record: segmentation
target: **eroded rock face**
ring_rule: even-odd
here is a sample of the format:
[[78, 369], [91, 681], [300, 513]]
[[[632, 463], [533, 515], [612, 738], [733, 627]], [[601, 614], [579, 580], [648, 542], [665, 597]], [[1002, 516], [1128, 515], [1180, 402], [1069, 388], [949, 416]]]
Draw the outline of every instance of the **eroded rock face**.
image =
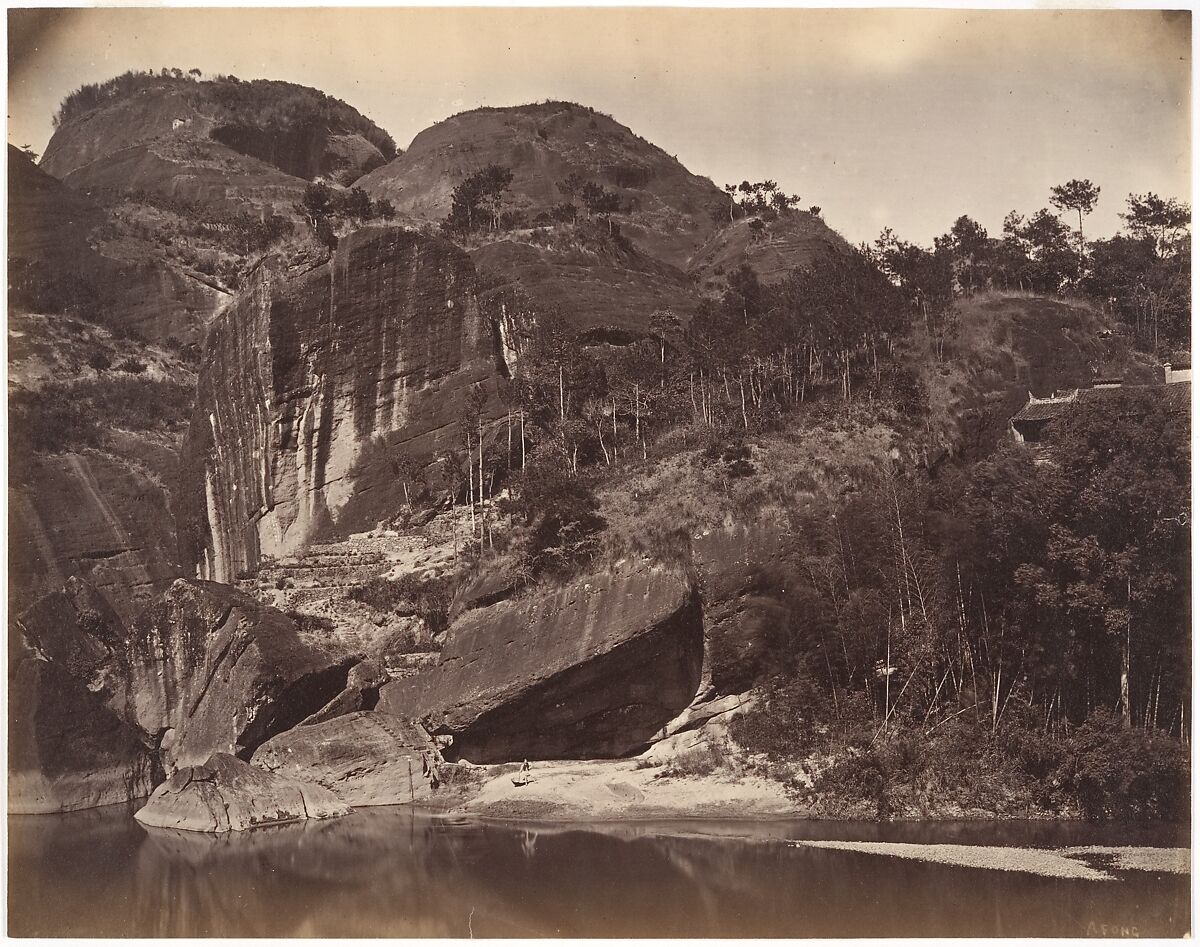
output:
[[649, 564], [624, 563], [558, 588], [464, 613], [447, 632], [439, 666], [384, 686], [377, 709], [421, 720], [430, 733], [454, 736], [446, 757], [479, 763], [523, 759], [614, 757], [639, 749], [692, 701], [700, 681], [703, 652], [703, 623], [698, 596], [686, 576]]
[[227, 754], [215, 753], [204, 764], [184, 767], [156, 789], [146, 805], [134, 815], [138, 821], [149, 826], [210, 833], [222, 833], [313, 819], [325, 819], [348, 814], [349, 808], [322, 787], [266, 772]]
[[373, 709], [378, 701], [380, 688], [389, 681], [390, 677], [381, 662], [373, 659], [366, 659], [353, 666], [348, 673], [345, 687], [325, 705], [302, 721], [304, 725], [320, 723], [360, 711]]
[[261, 743], [319, 710], [345, 689], [348, 673], [358, 659], [331, 645], [303, 639], [292, 619], [232, 588], [208, 582], [179, 580], [132, 625], [129, 646], [129, 718], [146, 734], [159, 741], [162, 763], [167, 770], [203, 762], [214, 751], [248, 758]]
[[262, 268], [234, 305], [213, 324], [201, 373], [196, 413], [185, 444], [184, 468], [189, 475], [180, 537], [183, 559], [203, 577], [226, 581], [257, 566], [261, 553], [282, 556], [304, 548], [309, 541], [369, 529], [396, 511], [405, 499], [397, 464], [404, 458], [427, 464], [461, 440], [458, 424], [472, 386], [480, 383], [488, 397], [485, 421], [500, 416], [492, 329], [480, 312], [474, 294], [474, 270], [467, 256], [446, 241], [394, 228], [368, 228], [343, 239], [330, 262], [297, 276]]
[[[105, 593], [110, 603], [129, 621], [151, 599], [155, 590], [179, 575], [168, 495], [153, 470], [136, 464], [138, 445], [131, 436], [128, 458], [93, 451], [21, 458], [31, 472], [11, 489], [9, 548], [14, 601], [24, 605], [60, 587], [68, 578], [79, 574]], [[167, 457], [163, 467], [175, 458]]]
[[793, 535], [785, 524], [766, 519], [710, 530], [692, 539], [692, 560], [703, 581], [705, 616], [705, 652], [704, 689], [723, 695], [736, 694], [754, 684], [756, 651], [762, 646], [762, 629], [770, 625], [780, 587], [780, 578], [786, 576], [790, 557], [794, 551]]
[[139, 734], [112, 708], [123, 704], [123, 632], [120, 622], [97, 591], [73, 578], [64, 590], [43, 599], [9, 623], [9, 811], [16, 813], [56, 812], [125, 802], [148, 795], [155, 783], [156, 762]]
[[377, 712], [357, 712], [320, 723], [299, 726], [272, 738], [255, 752], [252, 761], [258, 767], [291, 778], [316, 783], [330, 790], [338, 799], [353, 806], [406, 804], [429, 796], [432, 791], [431, 771], [439, 758], [436, 746], [422, 728], [401, 717]]
[[11, 307], [42, 313], [72, 307], [105, 317], [110, 324], [126, 327], [151, 340], [191, 339], [221, 303], [223, 294], [159, 256], [151, 256], [142, 248], [132, 253], [118, 241], [105, 240], [104, 231], [113, 229], [115, 218], [111, 210], [76, 192], [34, 165], [28, 156], [9, 145], [9, 278]]
[[[809, 265], [826, 254], [846, 254], [851, 249], [845, 240], [825, 224], [818, 215], [802, 210], [791, 210], [769, 222], [753, 217], [743, 217], [722, 227], [692, 258], [688, 267], [689, 275], [707, 289], [719, 291], [724, 288], [726, 276], [744, 264], [749, 265], [763, 283], [775, 283], [784, 279], [796, 269]], [[764, 226], [761, 235], [755, 233], [751, 225], [755, 220]]]
[[683, 272], [638, 250], [618, 229], [611, 235], [603, 223], [580, 221], [575, 227], [555, 231], [535, 241], [515, 234], [472, 249], [470, 257], [490, 288], [482, 295], [496, 322], [501, 326], [504, 343], [519, 348], [523, 324], [540, 322], [551, 312], [584, 344], [609, 343], [621, 345], [645, 336], [656, 312], [671, 311], [685, 323], [699, 306], [700, 298]]

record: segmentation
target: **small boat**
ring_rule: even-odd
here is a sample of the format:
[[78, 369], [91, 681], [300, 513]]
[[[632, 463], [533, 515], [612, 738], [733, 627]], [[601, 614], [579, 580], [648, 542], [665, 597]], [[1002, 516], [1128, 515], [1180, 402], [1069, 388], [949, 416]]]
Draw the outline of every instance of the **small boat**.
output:
[[532, 778], [530, 774], [526, 772], [522, 772], [517, 775], [512, 777], [512, 782], [514, 786], [524, 786], [531, 782]]

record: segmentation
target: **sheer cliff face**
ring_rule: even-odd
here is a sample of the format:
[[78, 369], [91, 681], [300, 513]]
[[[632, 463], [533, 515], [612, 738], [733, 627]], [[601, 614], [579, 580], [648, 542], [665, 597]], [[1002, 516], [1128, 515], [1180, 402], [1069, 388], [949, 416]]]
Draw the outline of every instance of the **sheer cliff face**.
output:
[[181, 554], [200, 576], [226, 582], [257, 564], [260, 556], [291, 554], [316, 539], [372, 528], [404, 503], [398, 464], [405, 459], [424, 465], [462, 445], [460, 423], [473, 384], [487, 394], [484, 422], [498, 415], [496, 356], [492, 330], [476, 304], [474, 269], [466, 255], [446, 241], [394, 228], [370, 228], [343, 238], [331, 261], [296, 276], [265, 265], [233, 305], [212, 326], [200, 379], [197, 406], [184, 448], [185, 506], [180, 525]]

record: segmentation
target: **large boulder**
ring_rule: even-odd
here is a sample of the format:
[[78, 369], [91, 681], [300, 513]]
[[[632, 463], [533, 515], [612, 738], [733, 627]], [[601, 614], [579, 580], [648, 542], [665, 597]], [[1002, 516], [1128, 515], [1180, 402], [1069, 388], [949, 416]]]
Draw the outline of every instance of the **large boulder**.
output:
[[157, 740], [166, 770], [202, 762], [213, 752], [225, 752], [247, 759], [260, 744], [319, 710], [345, 689], [349, 672], [358, 659], [332, 643], [302, 635], [292, 618], [228, 586], [196, 580], [178, 580], [133, 624], [129, 644], [129, 717], [141, 730]]
[[688, 577], [658, 565], [624, 562], [560, 587], [464, 613], [448, 630], [439, 665], [383, 687], [378, 710], [420, 720], [432, 734], [454, 737], [446, 757], [479, 763], [523, 759], [617, 757], [641, 748], [694, 699], [700, 679], [703, 656], [703, 621], [697, 593]]
[[119, 703], [123, 690], [123, 626], [101, 596], [86, 583], [72, 578], [61, 591], [46, 597], [9, 622], [9, 718], [9, 812], [34, 813], [64, 811], [125, 802], [148, 795], [154, 784], [155, 760], [139, 734], [108, 704]]
[[211, 833], [221, 833], [306, 820], [331, 818], [347, 814], [351, 809], [322, 787], [266, 772], [227, 754], [215, 753], [205, 764], [181, 768], [156, 789], [145, 806], [135, 813], [136, 820], [148, 826]]
[[422, 728], [401, 717], [375, 712], [357, 712], [323, 722], [299, 726], [276, 736], [258, 748], [252, 759], [253, 764], [274, 773], [323, 786], [344, 802], [353, 806], [405, 804], [428, 797], [432, 791], [432, 772], [439, 758], [436, 746]]

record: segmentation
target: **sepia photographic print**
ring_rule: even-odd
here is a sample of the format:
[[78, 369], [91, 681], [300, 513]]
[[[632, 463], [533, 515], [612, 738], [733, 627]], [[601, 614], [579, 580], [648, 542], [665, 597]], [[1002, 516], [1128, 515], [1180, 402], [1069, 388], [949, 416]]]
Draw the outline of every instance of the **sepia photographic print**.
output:
[[18, 937], [520, 937], [593, 938], [1189, 937], [1191, 920], [1191, 15], [1189, 10], [347, 7], [7, 9], [7, 934]]

